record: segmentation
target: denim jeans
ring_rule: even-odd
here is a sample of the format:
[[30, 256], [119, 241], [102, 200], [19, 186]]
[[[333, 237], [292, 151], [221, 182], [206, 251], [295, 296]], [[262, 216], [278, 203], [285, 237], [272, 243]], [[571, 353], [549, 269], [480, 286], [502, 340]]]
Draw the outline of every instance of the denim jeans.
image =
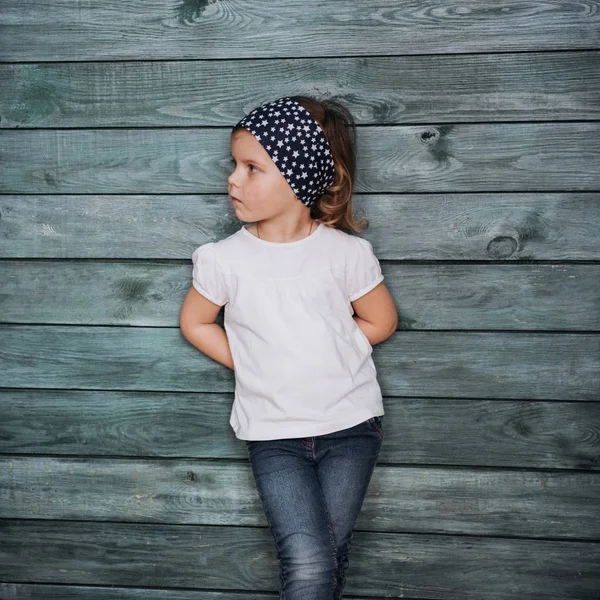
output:
[[280, 569], [280, 600], [338, 600], [342, 598], [348, 559], [349, 544], [353, 536], [353, 529], [364, 499], [380, 450], [383, 436], [382, 417], [374, 417], [348, 429], [313, 437], [246, 442], [255, 482], [276, 548]]

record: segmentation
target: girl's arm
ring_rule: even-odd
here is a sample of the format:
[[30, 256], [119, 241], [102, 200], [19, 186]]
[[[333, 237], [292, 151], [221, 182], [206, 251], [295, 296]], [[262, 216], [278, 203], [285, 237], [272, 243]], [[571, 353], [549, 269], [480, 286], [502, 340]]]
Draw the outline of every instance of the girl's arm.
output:
[[353, 317], [362, 331], [368, 339], [372, 346], [383, 341], [391, 336], [396, 330], [398, 323], [398, 315], [392, 297], [384, 283], [382, 281], [373, 289], [353, 302], [352, 303], [355, 313]]
[[222, 327], [215, 322], [221, 306], [213, 303], [199, 293], [195, 288], [191, 287], [184, 300], [180, 314], [180, 330], [182, 334], [188, 341], [202, 352], [214, 360], [234, 370], [234, 365], [229, 343], [226, 332]]

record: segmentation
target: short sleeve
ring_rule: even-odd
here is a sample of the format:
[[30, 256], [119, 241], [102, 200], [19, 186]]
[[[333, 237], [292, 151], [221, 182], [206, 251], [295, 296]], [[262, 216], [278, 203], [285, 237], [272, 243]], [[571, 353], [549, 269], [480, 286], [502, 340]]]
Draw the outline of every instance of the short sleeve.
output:
[[384, 279], [379, 262], [374, 253], [372, 245], [369, 241], [363, 238], [355, 237], [356, 248], [349, 258], [349, 262], [346, 266], [346, 292], [349, 300], [353, 302], [370, 291]]
[[228, 296], [223, 275], [216, 260], [215, 249], [215, 242], [207, 242], [195, 250], [192, 255], [193, 269], [193, 287], [201, 294], [214, 303], [222, 306], [228, 302]]

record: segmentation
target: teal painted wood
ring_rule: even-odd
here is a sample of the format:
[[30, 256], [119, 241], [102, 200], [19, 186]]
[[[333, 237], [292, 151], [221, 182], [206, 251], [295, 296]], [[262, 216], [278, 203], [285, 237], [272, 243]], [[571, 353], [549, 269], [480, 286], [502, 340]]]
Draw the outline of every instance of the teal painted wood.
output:
[[[382, 264], [382, 270], [400, 316], [399, 329], [536, 330], [544, 331], [561, 330], [582, 331], [600, 329], [600, 264], [449, 265], [438, 262], [433, 264]], [[50, 269], [46, 261], [5, 261], [0, 276], [2, 320], [6, 323], [93, 324], [178, 327], [181, 306], [192, 281], [191, 265], [168, 265], [160, 263], [71, 262], [67, 261], [55, 262]]]
[[[301, 92], [322, 95], [342, 101], [361, 125], [436, 122], [599, 120], [600, 113], [600, 51], [567, 52], [408, 56], [338, 57], [333, 58], [194, 61], [179, 61], [166, 65], [160, 61], [131, 63], [113, 61], [107, 62], [0, 64], [0, 128], [55, 127], [87, 128], [91, 127], [204, 126], [231, 126], [253, 108], [267, 100]], [[243, 96], [231, 93], [231, 89], [244, 89]], [[293, 78], [282, 77], [281, 73], [294, 73]]]
[[[164, 524], [71, 522], [47, 520], [8, 520], [0, 523], [1, 580], [98, 585], [123, 585], [195, 588], [218, 590], [276, 591], [278, 584], [277, 563], [268, 528], [185, 526]], [[357, 531], [353, 539], [353, 573], [346, 588], [349, 595], [394, 596], [432, 599], [461, 600], [470, 595], [483, 600], [512, 600], [516, 598], [558, 600], [570, 599], [593, 600], [597, 599], [597, 566], [600, 559], [600, 543], [592, 542], [438, 535], [378, 533]]]
[[[117, 586], [104, 587], [76, 586], [48, 584], [0, 583], [0, 597], [4, 600], [232, 600], [231, 592], [212, 592], [200, 590], [188, 590], [176, 589], [168, 590], [121, 587]], [[240, 592], [236, 592], [235, 596], [236, 600], [276, 600], [274, 593], [255, 594]], [[354, 597], [354, 600], [367, 600], [362, 597]]]
[[228, 128], [260, 101], [289, 93], [305, 92], [335, 96], [351, 108], [359, 123], [358, 209], [364, 208], [372, 226], [362, 235], [373, 243], [401, 316], [400, 331], [374, 351], [386, 406], [384, 445], [353, 543], [349, 591], [353, 598], [394, 597], [446, 600], [596, 598], [599, 585], [600, 350], [599, 323], [600, 139], [600, 3], [568, 0], [559, 3], [487, 2], [356, 2], [318, 3], [213, 1], [128, 4], [23, 6], [10, 0], [0, 19], [0, 177], [0, 257], [0, 289], [0, 469], [0, 596], [96, 600], [274, 598], [278, 582], [274, 548], [252, 483], [245, 448], [228, 426], [234, 375], [182, 340], [176, 318], [191, 275], [190, 253], [201, 243], [223, 238], [240, 228], [225, 192]]
[[419, 1], [398, 0], [392, 5], [384, 0], [348, 0], [329, 2], [306, 0], [300, 4], [291, 0], [260, 0], [250, 5], [242, 0], [212, 1], [148, 0], [141, 6], [105, 1], [100, 5], [78, 4], [75, 9], [57, 0], [29, 6], [25, 14], [18, 0], [4, 0], [5, 25], [0, 33], [0, 61], [23, 61], [159, 59], [219, 59], [233, 57], [284, 57], [385, 54], [446, 54], [466, 52], [597, 48], [600, 23], [600, 8], [594, 0], [565, 0], [553, 3], [538, 1], [524, 3], [518, 0], [451, 0], [442, 5], [432, 0]]
[[[600, 187], [600, 122], [550, 123], [502, 123], [408, 126], [366, 126], [359, 131], [356, 192], [439, 192], [512, 191], [597, 191]], [[0, 193], [223, 193], [227, 191], [226, 179], [231, 170], [229, 155], [230, 128], [169, 129], [31, 130], [0, 130], [3, 159], [0, 163]]]
[[[14, 389], [0, 391], [0, 454], [46, 454], [70, 456], [89, 456], [247, 459], [245, 444], [236, 439], [228, 423], [233, 395], [224, 393], [188, 393]], [[473, 466], [595, 470], [600, 469], [600, 402], [523, 401], [440, 398], [395, 398], [385, 397], [385, 437], [380, 456], [380, 464]]]
[[[600, 387], [600, 336], [592, 334], [508, 333], [398, 331], [384, 342], [375, 346], [373, 355], [383, 393], [387, 395], [597, 401]], [[233, 371], [208, 357], [183, 339], [178, 328], [112, 327], [24, 325], [11, 325], [0, 329], [0, 367], [4, 386], [42, 388], [232, 392], [234, 387]]]
[[[370, 226], [359, 235], [371, 241], [380, 260], [504, 260], [508, 261], [523, 260], [600, 260], [600, 194], [596, 192], [537, 193], [533, 192], [492, 193], [355, 195], [353, 200], [357, 215], [366, 214]], [[222, 239], [234, 233], [242, 226], [227, 195], [120, 195], [116, 196], [0, 195], [0, 256], [7, 258], [135, 258], [182, 259], [190, 266], [192, 251], [202, 243]]]
[[[232, 526], [267, 526], [250, 467], [245, 461], [241, 463], [180, 460], [19, 457], [0, 457], [0, 518], [30, 518]], [[448, 468], [377, 466], [355, 530], [385, 532], [545, 538], [570, 539], [597, 541], [600, 537], [597, 501], [600, 496], [600, 478], [597, 473]]]

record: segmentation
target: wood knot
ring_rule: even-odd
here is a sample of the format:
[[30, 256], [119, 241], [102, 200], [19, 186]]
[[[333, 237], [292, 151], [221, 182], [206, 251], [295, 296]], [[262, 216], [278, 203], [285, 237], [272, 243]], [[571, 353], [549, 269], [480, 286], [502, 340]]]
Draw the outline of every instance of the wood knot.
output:
[[435, 140], [435, 139], [439, 137], [439, 132], [435, 130], [427, 130], [423, 132], [422, 132], [420, 136], [420, 139], [422, 143], [428, 144]]
[[508, 236], [497, 236], [489, 242], [486, 249], [489, 256], [498, 259], [504, 259], [508, 258], [514, 254], [518, 248], [518, 243], [515, 238]]
[[192, 471], [187, 471], [186, 474], [186, 478], [191, 481], [196, 481], [197, 479], [197, 478], [196, 474]]

